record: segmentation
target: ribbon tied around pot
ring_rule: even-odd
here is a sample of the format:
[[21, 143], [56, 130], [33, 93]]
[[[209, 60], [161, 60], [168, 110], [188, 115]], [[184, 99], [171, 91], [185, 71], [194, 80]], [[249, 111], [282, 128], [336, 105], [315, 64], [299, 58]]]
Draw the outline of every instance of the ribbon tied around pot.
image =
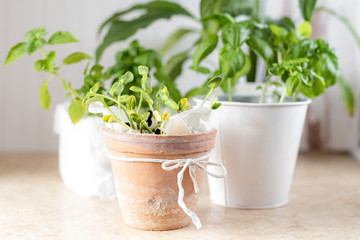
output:
[[[203, 156], [193, 159], [183, 159], [169, 160], [162, 163], [162, 168], [167, 171], [170, 171], [180, 167], [182, 168], [177, 175], [177, 182], [179, 190], [178, 199], [178, 204], [183, 210], [192, 220], [197, 229], [200, 229], [202, 226], [201, 222], [198, 216], [185, 205], [184, 198], [184, 189], [182, 185], [183, 178], [186, 168], [189, 168], [189, 172], [193, 183], [195, 193], [199, 193], [199, 188], [197, 184], [196, 175], [196, 168], [197, 166], [200, 170], [213, 177], [222, 178], [226, 176], [227, 172], [225, 167], [220, 163], [204, 161], [209, 157], [210, 157], [212, 152], [211, 152]], [[201, 165], [203, 164], [216, 166], [221, 168], [222, 172], [221, 174], [217, 174], [209, 172], [206, 168]]]
[[[177, 184], [179, 189], [178, 200], [178, 204], [183, 210], [192, 220], [197, 229], [200, 229], [202, 226], [201, 222], [198, 216], [192, 211], [187, 207], [184, 201], [184, 197], [185, 193], [182, 184], [184, 173], [188, 167], [189, 169], [190, 176], [192, 180], [195, 193], [199, 193], [199, 188], [197, 184], [196, 175], [196, 166], [202, 171], [211, 176], [217, 178], [222, 178], [226, 176], [227, 172], [225, 167], [220, 163], [205, 161], [211, 156], [212, 152], [208, 153], [195, 159], [177, 159], [173, 160], [159, 159], [152, 159], [130, 158], [120, 157], [109, 154], [109, 157], [116, 160], [132, 162], [153, 162], [162, 163], [162, 169], [169, 171], [182, 167], [182, 168], [177, 175]], [[219, 167], [221, 170], [220, 174], [213, 173], [206, 169], [203, 165]]]

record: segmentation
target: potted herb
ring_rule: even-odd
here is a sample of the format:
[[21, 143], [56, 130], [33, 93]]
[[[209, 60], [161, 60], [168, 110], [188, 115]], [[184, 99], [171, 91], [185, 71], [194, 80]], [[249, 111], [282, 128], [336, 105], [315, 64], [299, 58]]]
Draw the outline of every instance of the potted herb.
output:
[[[310, 102], [307, 98], [314, 98], [325, 92], [327, 88], [337, 83], [341, 87], [345, 104], [351, 114], [354, 110], [354, 97], [350, 87], [342, 78], [336, 53], [324, 39], [312, 40], [310, 36], [312, 31], [310, 23], [316, 0], [300, 0], [299, 4], [305, 21], [297, 27], [289, 17], [278, 19], [260, 18], [260, 1], [220, 1], [202, 0], [200, 4], [200, 14], [201, 18], [198, 22], [190, 13], [184, 12], [181, 6], [163, 1], [154, 1], [147, 4], [137, 5], [128, 10], [114, 14], [103, 26], [110, 26], [102, 44], [98, 49], [98, 58], [106, 47], [114, 42], [125, 39], [140, 28], [148, 26], [156, 20], [177, 15], [189, 16], [203, 27], [193, 47], [171, 58], [169, 62], [177, 61], [179, 70], [188, 56], [192, 57], [192, 69], [200, 73], [216, 75], [221, 73], [226, 77], [220, 87], [229, 96], [218, 96], [223, 106], [217, 113], [219, 132], [218, 142], [213, 159], [218, 162], [223, 162], [229, 169], [228, 177], [223, 180], [209, 180], [211, 198], [214, 202], [227, 206], [250, 208], [276, 207], [285, 204], [287, 201], [307, 107]], [[248, 82], [254, 82], [259, 71], [258, 58], [263, 60], [265, 67], [260, 77], [264, 79], [264, 83], [258, 87], [259, 93], [254, 96], [235, 96], [234, 92], [240, 77], [246, 76]], [[164, 51], [175, 45], [177, 41], [186, 35], [198, 32], [190, 29], [178, 29], [164, 46]], [[218, 66], [212, 67], [203, 64], [203, 60], [219, 47]], [[121, 19], [123, 15], [140, 9], [146, 10], [143, 16], [129, 21]], [[113, 31], [126, 22], [135, 26], [129, 35]], [[191, 90], [184, 96], [189, 97], [206, 94], [206, 83], [202, 86]], [[152, 6], [159, 6], [157, 15], [150, 18], [144, 17], [151, 14]], [[235, 17], [244, 16], [247, 20], [238, 22]], [[143, 25], [137, 23], [143, 19], [150, 20]], [[179, 75], [175, 73], [173, 80]]]
[[[103, 121], [107, 123], [103, 130], [106, 145], [111, 161], [118, 197], [119, 204], [124, 221], [128, 226], [146, 230], [168, 230], [180, 228], [188, 225], [192, 220], [198, 229], [202, 226], [195, 212], [199, 192], [205, 173], [209, 173], [204, 167], [213, 163], [207, 162], [215, 143], [216, 131], [205, 126], [199, 131], [199, 124], [204, 124], [204, 121], [197, 121], [197, 117], [202, 118], [203, 107], [188, 110], [190, 107], [186, 98], [182, 98], [177, 104], [169, 95], [166, 85], [160, 88], [154, 100], [150, 95], [153, 91], [148, 74], [148, 68], [140, 65], [138, 72], [142, 75], [140, 87], [133, 84], [134, 76], [129, 70], [117, 79], [109, 89], [102, 93], [99, 92], [100, 84], [94, 85], [84, 99], [84, 105], [90, 105], [89, 110], [94, 113], [103, 113]], [[216, 87], [220, 85], [222, 78], [218, 76], [209, 81], [210, 95]], [[216, 109], [221, 105], [214, 100], [211, 105], [211, 109]], [[211, 175], [219, 177], [224, 176], [225, 171], [221, 164], [214, 164], [224, 170], [221, 175]], [[127, 86], [133, 94], [122, 93]], [[179, 126], [179, 119], [183, 120], [184, 124]], [[194, 120], [186, 122], [189, 116]], [[176, 135], [170, 133], [177, 131]], [[210, 109], [204, 111], [210, 113]], [[187, 132], [190, 128], [191, 132]]]
[[[215, 150], [214, 160], [223, 163], [229, 169], [227, 178], [220, 181], [209, 179], [210, 193], [212, 201], [221, 205], [244, 208], [269, 208], [281, 206], [287, 203], [293, 173], [297, 157], [305, 118], [310, 99], [318, 96], [325, 92], [329, 87], [337, 83], [346, 88], [346, 84], [342, 78], [337, 56], [333, 48], [323, 39], [311, 39], [311, 25], [309, 21], [305, 21], [296, 28], [291, 19], [285, 18], [278, 21], [269, 21], [261, 23], [251, 20], [237, 22], [228, 15], [228, 22], [223, 27], [221, 33], [222, 47], [219, 54], [219, 69], [215, 70], [215, 74], [223, 73], [225, 77], [222, 88], [229, 96], [219, 96], [223, 106], [217, 116], [220, 143]], [[264, 85], [257, 87], [261, 93], [256, 96], [233, 95], [233, 90], [240, 76], [247, 74], [251, 68], [251, 62], [249, 56], [243, 52], [244, 45], [264, 61], [265, 69]], [[353, 104], [351, 98], [346, 98], [348, 106], [352, 106], [349, 110], [353, 111]]]
[[[57, 45], [75, 43], [79, 41], [71, 33], [64, 31], [57, 31], [46, 40], [47, 32], [45, 28], [35, 28], [26, 33], [24, 42], [20, 42], [11, 48], [5, 61], [5, 65], [9, 65], [26, 54], [32, 56], [38, 54], [42, 57], [34, 63], [35, 70], [47, 73], [49, 76], [41, 86], [39, 97], [41, 106], [49, 112], [51, 101], [51, 96], [47, 86], [56, 79], [60, 80], [65, 91], [65, 97], [72, 99], [56, 106], [55, 117], [55, 130], [59, 135], [59, 169], [61, 177], [66, 186], [73, 191], [84, 196], [99, 196], [103, 198], [115, 198], [116, 194], [111, 168], [105, 149], [100, 127], [102, 123], [101, 117], [87, 113], [87, 107], [83, 106], [82, 102], [89, 89], [96, 83], [100, 83], [99, 93], [104, 90], [103, 86], [108, 81], [113, 81], [128, 70], [132, 70], [135, 75], [134, 85], [140, 86], [141, 77], [137, 72], [137, 66], [141, 64], [147, 65], [157, 73], [162, 71], [162, 61], [159, 54], [153, 50], [144, 48], [136, 41], [131, 42], [128, 48], [115, 53], [116, 64], [107, 69], [100, 65], [92, 62], [92, 57], [82, 52], [70, 53], [59, 65], [54, 47]], [[89, 61], [84, 70], [83, 84], [79, 89], [74, 89], [69, 81], [64, 80], [61, 73], [63, 68], [70, 65], [82, 62]], [[175, 98], [180, 98], [176, 95], [176, 91], [172, 91]], [[125, 88], [125, 92], [130, 91]]]

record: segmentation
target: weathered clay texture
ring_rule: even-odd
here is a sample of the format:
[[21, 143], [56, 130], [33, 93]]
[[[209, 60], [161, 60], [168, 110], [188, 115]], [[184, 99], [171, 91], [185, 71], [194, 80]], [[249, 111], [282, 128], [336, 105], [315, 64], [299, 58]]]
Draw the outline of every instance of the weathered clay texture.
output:
[[[128, 162], [111, 159], [111, 163], [115, 180], [119, 204], [124, 221], [128, 225], [139, 229], [150, 230], [168, 230], [181, 228], [190, 224], [191, 220], [178, 205], [177, 200], [178, 194], [177, 175], [181, 168], [170, 171], [162, 170], [161, 163], [141, 162]], [[104, 129], [105, 143], [110, 155], [120, 157], [155, 159], [168, 159], [166, 160], [196, 158], [202, 156], [208, 153], [213, 149], [216, 135], [216, 130], [207, 133], [175, 136], [160, 135], [128, 134], [119, 133]], [[184, 174], [184, 178], [182, 183], [185, 193], [184, 201], [187, 207], [193, 211], [195, 211], [198, 198], [198, 193], [194, 192], [193, 184], [187, 168]], [[197, 185], [201, 187], [204, 177], [204, 173], [197, 168], [196, 173]]]

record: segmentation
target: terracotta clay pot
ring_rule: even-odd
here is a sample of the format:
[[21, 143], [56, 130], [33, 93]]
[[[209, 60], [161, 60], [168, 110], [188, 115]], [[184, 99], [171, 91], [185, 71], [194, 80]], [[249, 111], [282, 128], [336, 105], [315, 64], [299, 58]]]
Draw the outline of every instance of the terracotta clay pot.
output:
[[[162, 169], [161, 163], [147, 162], [133, 162], [117, 160], [113, 158], [111, 161], [112, 168], [115, 181], [119, 204], [123, 218], [126, 224], [137, 229], [150, 230], [170, 230], [185, 227], [191, 223], [191, 218], [185, 214], [178, 204], [177, 200], [179, 191], [177, 183], [177, 175], [182, 167], [169, 171]], [[208, 154], [214, 147], [216, 135], [216, 130], [199, 134], [181, 135], [177, 136], [165, 135], [141, 134], [128, 134], [116, 132], [104, 128], [105, 145], [109, 152], [110, 156], [131, 158], [152, 159], [165, 159], [167, 160], [197, 158]], [[184, 200], [185, 204], [191, 211], [195, 211], [199, 193], [195, 193], [192, 180], [189, 174], [189, 169], [186, 169], [182, 184], [185, 193]], [[197, 183], [200, 189], [204, 179], [205, 173], [196, 168], [196, 177]]]

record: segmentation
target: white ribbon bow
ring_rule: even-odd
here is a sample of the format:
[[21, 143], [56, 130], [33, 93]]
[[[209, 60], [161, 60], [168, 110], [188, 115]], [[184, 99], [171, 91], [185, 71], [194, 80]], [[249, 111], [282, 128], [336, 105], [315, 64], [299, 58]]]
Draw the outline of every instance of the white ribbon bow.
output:
[[[177, 175], [177, 182], [179, 190], [178, 199], [178, 204], [183, 210], [192, 220], [197, 229], [200, 229], [202, 226], [201, 222], [197, 215], [186, 206], [184, 202], [184, 189], [182, 185], [183, 178], [185, 170], [189, 167], [190, 176], [192, 180], [195, 193], [199, 193], [199, 188], [197, 184], [196, 177], [196, 166], [202, 171], [211, 176], [217, 178], [222, 178], [226, 176], [227, 172], [225, 167], [220, 163], [204, 161], [211, 156], [212, 152], [209, 153], [194, 159], [177, 159], [173, 160], [159, 159], [147, 159], [133, 158], [129, 158], [114, 156], [109, 154], [109, 158], [122, 161], [137, 162], [155, 162], [162, 163], [162, 168], [167, 171], [171, 171], [180, 167], [182, 168]], [[221, 168], [222, 172], [221, 174], [217, 174], [209, 172], [202, 164], [214, 166]]]
[[[179, 190], [178, 199], [178, 203], [179, 205], [187, 215], [191, 217], [192, 221], [198, 230], [202, 227], [201, 221], [198, 216], [186, 206], [183, 199], [184, 197], [184, 190], [182, 185], [183, 177], [185, 171], [189, 166], [189, 171], [191, 179], [192, 179], [195, 193], [199, 193], [199, 188], [197, 184], [196, 177], [196, 166], [201, 170], [212, 177], [221, 178], [225, 177], [227, 173], [226, 169], [221, 163], [209, 162], [204, 160], [211, 156], [211, 151], [210, 153], [198, 158], [194, 159], [185, 159], [169, 160], [162, 163], [162, 168], [167, 171], [170, 171], [180, 167], [182, 168], [177, 175], [177, 182]], [[209, 172], [206, 168], [204, 168], [201, 164], [216, 166], [222, 168], [222, 174], [217, 174]]]

